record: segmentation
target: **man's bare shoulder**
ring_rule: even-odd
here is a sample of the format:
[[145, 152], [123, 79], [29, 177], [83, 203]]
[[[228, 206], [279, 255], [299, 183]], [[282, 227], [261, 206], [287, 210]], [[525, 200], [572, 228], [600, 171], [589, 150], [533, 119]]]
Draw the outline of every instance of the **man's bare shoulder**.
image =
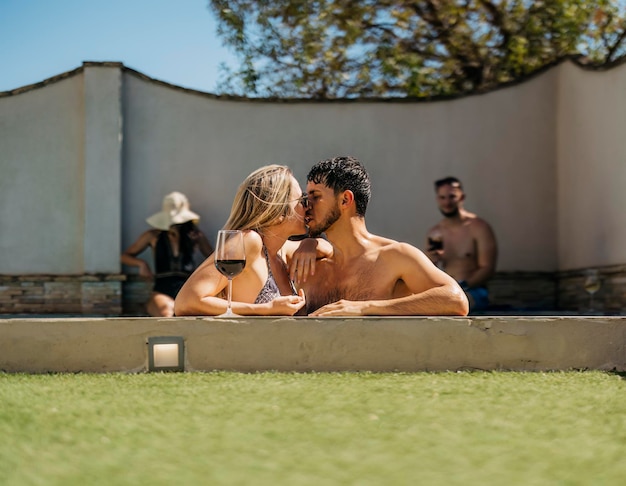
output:
[[423, 255], [423, 252], [416, 247], [407, 242], [403, 242], [383, 237], [378, 237], [379, 250], [382, 256], [395, 259], [402, 258], [406, 258], [415, 259], [417, 255]]
[[383, 256], [393, 257], [416, 252], [422, 252], [410, 244], [405, 242], [401, 242], [390, 238], [374, 235], [372, 235], [371, 242], [374, 243], [372, 250], [379, 253]]
[[443, 228], [444, 230], [444, 224], [443, 224], [445, 220], [442, 220], [433, 226], [428, 230], [428, 234], [430, 234], [434, 232], [440, 232]]
[[374, 246], [382, 249], [394, 244], [397, 244], [398, 242], [392, 239], [378, 235], [370, 234], [369, 240]]
[[485, 220], [472, 213], [469, 214], [472, 216], [467, 218], [466, 223], [472, 230], [479, 231], [492, 231], [491, 225]]

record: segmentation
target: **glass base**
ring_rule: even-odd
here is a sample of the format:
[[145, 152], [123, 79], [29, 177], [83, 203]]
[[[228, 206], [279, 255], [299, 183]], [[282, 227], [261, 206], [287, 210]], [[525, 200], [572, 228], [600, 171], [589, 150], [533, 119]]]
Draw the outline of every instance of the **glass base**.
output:
[[214, 316], [215, 317], [219, 318], [230, 317], [245, 317], [238, 314], [236, 314], [230, 309], [227, 310], [227, 311], [222, 314]]

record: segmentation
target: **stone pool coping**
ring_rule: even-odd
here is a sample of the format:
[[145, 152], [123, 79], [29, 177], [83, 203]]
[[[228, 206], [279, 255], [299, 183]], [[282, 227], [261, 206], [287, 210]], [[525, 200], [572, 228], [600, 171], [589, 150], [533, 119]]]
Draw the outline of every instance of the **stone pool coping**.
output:
[[182, 336], [185, 344], [185, 371], [228, 370], [250, 372], [271, 370], [300, 372], [353, 371], [387, 372], [392, 371], [435, 371], [490, 370], [539, 371], [583, 369], [626, 371], [626, 316], [508, 316], [449, 317], [362, 317], [328, 318], [247, 317], [228, 320], [208, 317], [158, 318], [136, 317], [103, 317], [9, 318], [0, 320], [0, 370], [7, 372], [45, 373], [50, 372], [144, 372], [148, 370], [148, 338], [158, 336]]

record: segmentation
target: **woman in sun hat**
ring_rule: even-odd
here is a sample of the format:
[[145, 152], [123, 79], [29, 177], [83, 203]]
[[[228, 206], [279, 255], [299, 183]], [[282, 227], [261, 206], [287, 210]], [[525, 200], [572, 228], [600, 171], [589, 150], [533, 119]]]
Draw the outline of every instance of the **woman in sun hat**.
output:
[[[139, 275], [147, 279], [154, 279], [154, 287], [146, 306], [148, 315], [158, 317], [173, 317], [174, 300], [178, 292], [194, 269], [193, 254], [197, 249], [207, 258], [213, 251], [211, 245], [203, 233], [195, 225], [200, 219], [199, 215], [191, 211], [187, 197], [179, 192], [172, 192], [164, 197], [161, 211], [145, 219], [153, 229], [147, 230], [121, 254], [121, 263], [139, 268]], [[146, 261], [136, 257], [148, 247], [152, 247], [154, 258], [154, 274]]]

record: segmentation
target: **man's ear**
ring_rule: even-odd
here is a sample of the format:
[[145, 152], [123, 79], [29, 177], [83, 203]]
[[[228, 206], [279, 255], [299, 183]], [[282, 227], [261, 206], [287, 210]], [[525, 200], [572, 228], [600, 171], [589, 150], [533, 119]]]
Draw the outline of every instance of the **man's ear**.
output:
[[342, 193], [341, 198], [340, 200], [342, 205], [347, 206], [354, 202], [354, 195], [352, 191], [348, 190], [347, 190]]

